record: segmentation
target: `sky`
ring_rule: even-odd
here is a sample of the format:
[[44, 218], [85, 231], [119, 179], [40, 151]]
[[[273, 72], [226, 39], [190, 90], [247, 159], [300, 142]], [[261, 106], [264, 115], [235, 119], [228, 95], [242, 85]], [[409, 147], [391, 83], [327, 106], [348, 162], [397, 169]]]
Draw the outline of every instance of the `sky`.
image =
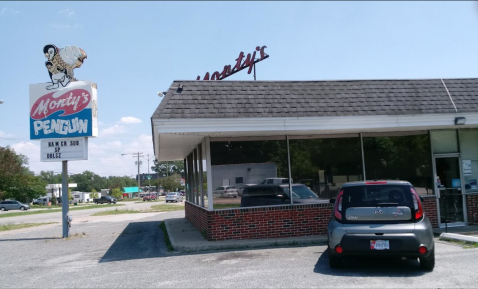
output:
[[[25, 1], [0, 1], [0, 101], [0, 146], [10, 146], [18, 153], [28, 157], [30, 170], [37, 174], [43, 171], [62, 172], [61, 162], [40, 162], [40, 140], [30, 140], [29, 85], [50, 82], [42, 49], [46, 44], [53, 44], [60, 48], [70, 45], [78, 46], [86, 52], [87, 58], [82, 66], [74, 71], [76, 79], [97, 83], [99, 132], [96, 138], [89, 138], [88, 160], [68, 161], [68, 174], [77, 174], [89, 170], [100, 176], [136, 176], [137, 170], [133, 153], [143, 153], [140, 173], [147, 173], [154, 159], [150, 118], [162, 100], [158, 92], [167, 90], [174, 80], [195, 80], [197, 76], [203, 78], [206, 72], [222, 71], [224, 65], [233, 65], [240, 52], [252, 53], [256, 46], [267, 46], [265, 51], [270, 57], [256, 65], [257, 80], [319, 80], [473, 78], [478, 77], [478, 3], [453, 1], [362, 2], [266, 1], [157, 2], [101, 1]], [[244, 70], [221, 81], [242, 80], [253, 80], [253, 75]]]

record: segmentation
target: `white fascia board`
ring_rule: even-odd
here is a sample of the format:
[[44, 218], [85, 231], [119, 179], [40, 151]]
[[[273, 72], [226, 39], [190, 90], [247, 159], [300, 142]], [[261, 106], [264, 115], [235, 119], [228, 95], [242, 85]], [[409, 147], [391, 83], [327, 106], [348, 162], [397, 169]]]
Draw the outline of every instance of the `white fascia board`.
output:
[[[313, 117], [285, 117], [253, 118], [239, 118], [193, 119], [157, 119], [153, 120], [155, 129], [159, 134], [170, 133], [199, 133], [204, 134], [222, 132], [277, 132], [294, 134], [294, 132], [315, 131], [332, 132], [377, 131], [411, 130], [418, 129], [437, 129], [451, 127], [457, 128], [468, 127], [478, 127], [478, 113], [459, 113], [455, 114], [431, 114], [409, 115], [377, 115], [355, 116]], [[455, 117], [466, 117], [466, 124], [463, 126], [455, 126], [454, 121]]]

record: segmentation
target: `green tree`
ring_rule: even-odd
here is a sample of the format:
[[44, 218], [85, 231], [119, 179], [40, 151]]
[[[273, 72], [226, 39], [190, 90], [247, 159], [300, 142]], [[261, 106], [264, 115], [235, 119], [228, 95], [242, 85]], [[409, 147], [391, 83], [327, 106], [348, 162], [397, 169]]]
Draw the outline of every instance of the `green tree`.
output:
[[178, 174], [183, 175], [184, 173], [184, 161], [182, 160], [170, 161], [164, 161], [160, 162], [155, 159], [154, 164], [151, 168], [152, 170], [156, 172], [161, 176], [169, 176], [174, 174]]
[[174, 191], [179, 188], [181, 187], [180, 181], [181, 177], [179, 174], [173, 174], [173, 175], [159, 179], [159, 183], [161, 187], [162, 187], [167, 191]]
[[39, 177], [48, 184], [58, 184], [62, 183], [62, 175], [60, 174], [55, 174], [54, 171], [41, 171]]
[[9, 147], [0, 147], [0, 192], [1, 198], [15, 199], [22, 202], [29, 202], [38, 197], [45, 195], [46, 191], [45, 189], [46, 183], [42, 181], [40, 177], [36, 177], [28, 168], [28, 158], [25, 156], [20, 154], [16, 154], [14, 150]]
[[98, 194], [96, 190], [93, 188], [91, 191], [91, 198], [93, 199], [98, 198]]
[[111, 195], [115, 198], [119, 199], [122, 198], [122, 191], [118, 188], [114, 188], [112, 191]]

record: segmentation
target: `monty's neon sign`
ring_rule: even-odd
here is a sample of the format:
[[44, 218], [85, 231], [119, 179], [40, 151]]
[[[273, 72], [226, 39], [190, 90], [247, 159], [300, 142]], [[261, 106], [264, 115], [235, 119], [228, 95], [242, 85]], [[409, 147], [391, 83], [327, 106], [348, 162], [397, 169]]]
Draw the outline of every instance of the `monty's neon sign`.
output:
[[[236, 63], [234, 67], [231, 67], [231, 65], [226, 65], [221, 73], [217, 71], [212, 74], [211, 79], [208, 71], [202, 80], [221, 80], [227, 77], [248, 67], [249, 67], [248, 74], [250, 74], [255, 64], [256, 63], [261, 61], [269, 57], [263, 50], [268, 46], [263, 46], [261, 47], [257, 46], [255, 50], [257, 50], [252, 53], [247, 54], [246, 59], [244, 59], [245, 56], [243, 52], [241, 52], [236, 60]], [[260, 58], [256, 59], [255, 60], [256, 52], [260, 52]], [[200, 76], [198, 76], [196, 80], [200, 80]]]

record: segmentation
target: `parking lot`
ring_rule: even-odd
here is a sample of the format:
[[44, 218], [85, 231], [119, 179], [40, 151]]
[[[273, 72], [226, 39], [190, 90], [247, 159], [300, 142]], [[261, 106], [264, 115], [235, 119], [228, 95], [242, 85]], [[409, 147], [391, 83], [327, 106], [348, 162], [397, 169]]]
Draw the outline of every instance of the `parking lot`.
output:
[[343, 269], [333, 270], [329, 268], [324, 245], [298, 246], [274, 246], [244, 250], [216, 250], [189, 254], [168, 251], [159, 224], [167, 218], [184, 218], [184, 210], [164, 213], [146, 213], [91, 217], [85, 216], [73, 223], [70, 239], [60, 239], [62, 230], [60, 223], [0, 233], [0, 261], [2, 268], [1, 288], [214, 288], [315, 288], [319, 287], [384, 288], [408, 287], [413, 288], [452, 288], [475, 287], [478, 278], [475, 272], [478, 249], [465, 249], [459, 245], [437, 241], [437, 264], [433, 272], [427, 273], [420, 270], [417, 261], [394, 259], [375, 260], [363, 259], [347, 260]]

